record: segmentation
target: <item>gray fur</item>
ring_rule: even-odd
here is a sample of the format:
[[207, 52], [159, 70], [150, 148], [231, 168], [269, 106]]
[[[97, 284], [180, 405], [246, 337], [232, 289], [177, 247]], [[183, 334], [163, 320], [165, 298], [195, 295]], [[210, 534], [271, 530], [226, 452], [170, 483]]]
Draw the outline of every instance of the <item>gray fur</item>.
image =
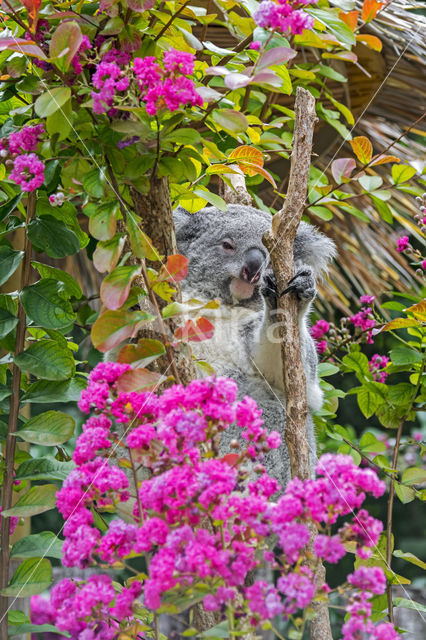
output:
[[[274, 324], [280, 319], [263, 290], [267, 276], [271, 273], [268, 254], [261, 238], [271, 225], [272, 216], [255, 208], [239, 205], [229, 205], [224, 213], [214, 207], [208, 207], [192, 215], [179, 206], [174, 213], [178, 250], [189, 259], [189, 274], [182, 284], [184, 297], [206, 301], [217, 297], [221, 304], [219, 309], [205, 312], [215, 325], [215, 333], [212, 339], [192, 344], [196, 358], [207, 361], [215, 370], [217, 374], [232, 377], [238, 383], [241, 396], [250, 395], [259, 403], [267, 429], [277, 429], [284, 439], [285, 413], [285, 397], [282, 381], [280, 347], [278, 341], [273, 342]], [[315, 280], [321, 276], [336, 251], [333, 242], [309, 224], [301, 222], [293, 248], [297, 275], [291, 285], [300, 302], [300, 329], [302, 353], [307, 383], [308, 406], [312, 410], [319, 409], [323, 401], [317, 377], [317, 355], [314, 343], [308, 331], [308, 320], [311, 304], [316, 294]], [[290, 477], [290, 468], [287, 448], [284, 443], [281, 448], [266, 455], [265, 462], [268, 471], [285, 487]], [[258, 269], [260, 278], [253, 286], [252, 295], [241, 297], [241, 274], [248, 256], [258, 255], [261, 251], [265, 259]], [[309, 414], [307, 425], [308, 438], [314, 464], [316, 452], [312, 418]], [[223, 435], [221, 446], [224, 452], [229, 451], [230, 440], [236, 437], [236, 430], [230, 430]], [[234, 245], [232, 253], [222, 247], [223, 240]], [[236, 289], [238, 296], [232, 294]]]

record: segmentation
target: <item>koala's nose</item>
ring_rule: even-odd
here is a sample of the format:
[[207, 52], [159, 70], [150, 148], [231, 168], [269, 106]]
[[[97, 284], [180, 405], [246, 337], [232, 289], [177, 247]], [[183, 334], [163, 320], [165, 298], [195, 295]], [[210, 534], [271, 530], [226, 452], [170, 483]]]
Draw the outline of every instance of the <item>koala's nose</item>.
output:
[[259, 249], [253, 248], [248, 250], [245, 254], [244, 259], [244, 264], [242, 268], [240, 276], [242, 280], [249, 282], [253, 284], [257, 282], [260, 278], [261, 270], [264, 263], [264, 255]]

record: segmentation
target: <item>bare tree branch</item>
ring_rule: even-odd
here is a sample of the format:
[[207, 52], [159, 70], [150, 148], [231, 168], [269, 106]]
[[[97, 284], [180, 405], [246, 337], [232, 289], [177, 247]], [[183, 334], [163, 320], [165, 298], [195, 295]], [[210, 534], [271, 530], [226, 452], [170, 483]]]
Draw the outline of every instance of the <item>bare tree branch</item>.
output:
[[[295, 237], [300, 223], [306, 199], [314, 128], [316, 118], [314, 97], [306, 90], [298, 87], [295, 104], [295, 124], [288, 192], [283, 208], [273, 219], [271, 231], [266, 233], [263, 240], [270, 253], [272, 266], [277, 282], [278, 291], [284, 291], [294, 274], [294, 264], [293, 249]], [[298, 319], [298, 302], [295, 296], [291, 294], [278, 298], [278, 307], [286, 319], [286, 323], [280, 323], [281, 350], [284, 388], [286, 397], [286, 415], [285, 438], [289, 453], [292, 476], [307, 480], [311, 475], [310, 456], [306, 430], [307, 415], [306, 380], [302, 361]], [[316, 615], [311, 624], [311, 640], [332, 640], [327, 604], [320, 603], [316, 607]], [[316, 582], [324, 582], [324, 569], [321, 564], [315, 562]], [[316, 531], [312, 531], [310, 545], [312, 549]]]

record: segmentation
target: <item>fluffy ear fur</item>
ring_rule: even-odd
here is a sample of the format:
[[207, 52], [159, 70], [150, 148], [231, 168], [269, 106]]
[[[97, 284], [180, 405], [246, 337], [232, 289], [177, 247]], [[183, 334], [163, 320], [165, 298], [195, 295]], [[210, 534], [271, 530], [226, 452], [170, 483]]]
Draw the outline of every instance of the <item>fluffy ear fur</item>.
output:
[[312, 267], [316, 278], [320, 278], [327, 270], [329, 263], [336, 254], [336, 248], [334, 242], [310, 224], [301, 221], [295, 240], [294, 247], [294, 257], [296, 262], [299, 261]]
[[179, 205], [173, 212], [173, 215], [177, 242], [180, 250], [185, 255], [190, 243], [194, 240], [197, 235], [199, 235], [200, 229], [199, 230], [198, 211], [196, 214], [192, 214]]

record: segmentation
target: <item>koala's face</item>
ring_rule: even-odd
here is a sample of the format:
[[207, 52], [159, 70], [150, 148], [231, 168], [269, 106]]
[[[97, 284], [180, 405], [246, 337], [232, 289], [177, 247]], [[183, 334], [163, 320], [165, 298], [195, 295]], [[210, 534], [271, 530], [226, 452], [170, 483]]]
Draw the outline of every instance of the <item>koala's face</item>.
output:
[[269, 262], [268, 254], [262, 243], [262, 236], [271, 226], [271, 216], [253, 208], [239, 205], [229, 205], [226, 211], [222, 212], [214, 207], [208, 207], [195, 214], [190, 214], [179, 208], [174, 214], [176, 227], [178, 250], [189, 258], [189, 272], [186, 282], [198, 295], [209, 298], [218, 298], [227, 304], [241, 304], [249, 307], [261, 300], [260, 291]]

